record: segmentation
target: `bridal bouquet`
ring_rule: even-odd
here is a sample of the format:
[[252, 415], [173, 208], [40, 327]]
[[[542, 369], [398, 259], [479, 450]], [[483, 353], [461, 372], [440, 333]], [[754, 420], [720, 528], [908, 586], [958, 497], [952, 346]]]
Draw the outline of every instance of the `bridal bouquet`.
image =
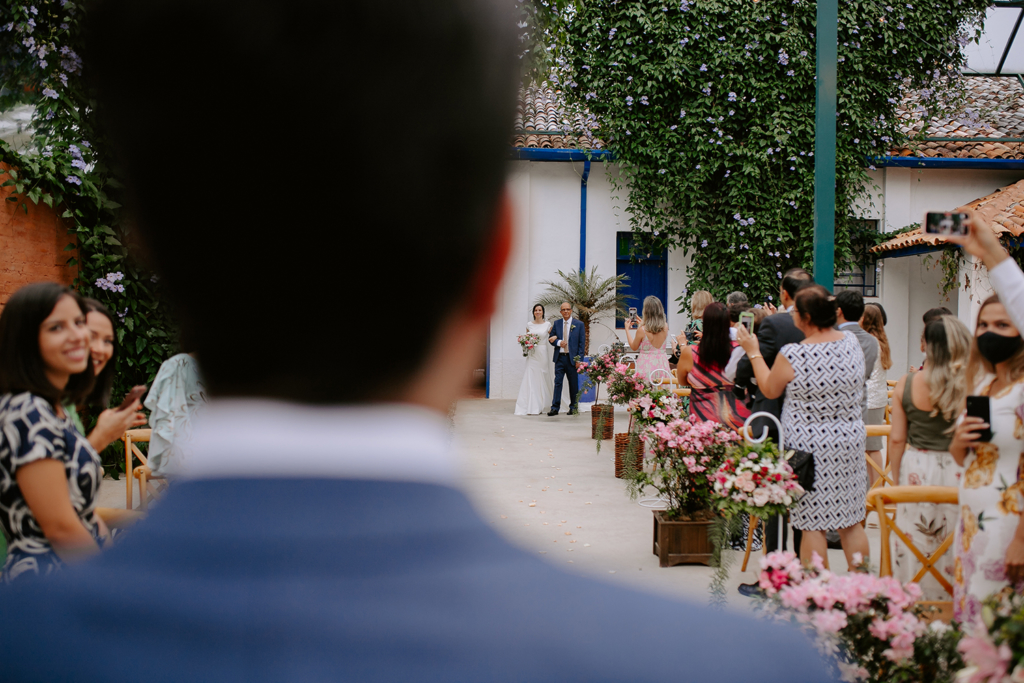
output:
[[793, 470], [771, 440], [760, 443], [740, 443], [734, 446], [714, 475], [714, 491], [717, 497], [716, 506], [728, 515], [743, 513], [764, 519], [770, 516], [785, 514], [805, 492], [798, 482]]
[[903, 585], [893, 577], [879, 577], [858, 571], [839, 577], [825, 569], [819, 556], [814, 553], [811, 567], [803, 567], [794, 553], [775, 551], [762, 559], [759, 585], [766, 593], [764, 608], [776, 619], [797, 622], [811, 632], [819, 649], [837, 669], [842, 679], [849, 682], [916, 681], [924, 682], [951, 681], [962, 663], [955, 647], [960, 638], [960, 631], [937, 620], [930, 625], [915, 613], [914, 603], [921, 598], [920, 588], [914, 582]]
[[539, 335], [532, 333], [527, 333], [517, 337], [518, 342], [522, 348], [523, 356], [526, 357], [531, 354], [540, 341]]
[[1016, 683], [1024, 680], [1024, 596], [1017, 594], [1011, 586], [1007, 586], [984, 601], [968, 635], [960, 641], [959, 648], [967, 667], [960, 672], [957, 679], [958, 683]]

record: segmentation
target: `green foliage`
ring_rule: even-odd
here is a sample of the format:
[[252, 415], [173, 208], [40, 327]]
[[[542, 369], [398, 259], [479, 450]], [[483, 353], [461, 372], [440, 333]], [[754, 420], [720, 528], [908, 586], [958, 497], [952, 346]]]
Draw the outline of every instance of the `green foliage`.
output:
[[82, 294], [99, 300], [118, 316], [115, 327], [119, 347], [113, 397], [115, 403], [133, 385], [150, 383], [162, 361], [175, 352], [177, 332], [161, 300], [158, 280], [128, 251], [134, 236], [121, 208], [124, 188], [109, 169], [105, 140], [95, 123], [96, 101], [82, 78], [81, 46], [83, 6], [73, 1], [37, 0], [30, 6], [9, 3], [0, 7], [0, 111], [22, 104], [34, 105], [31, 142], [22, 150], [0, 141], [0, 159], [9, 169], [0, 171], [3, 186], [13, 188], [9, 201], [17, 202], [28, 213], [28, 203], [56, 208], [69, 230], [68, 263], [80, 269], [75, 285]]
[[[659, 0], [616, 0], [579, 3], [547, 13], [547, 30], [560, 36], [547, 46], [556, 69], [551, 77], [573, 109], [587, 121], [583, 134], [602, 138], [617, 155], [620, 173], [612, 179], [628, 191], [628, 210], [638, 249], [684, 248], [691, 256], [690, 290], [707, 289], [720, 298], [730, 290], [746, 291], [754, 301], [777, 296], [781, 274], [788, 266], [812, 266], [816, 5], [808, 0], [683, 0], [681, 5]], [[868, 191], [867, 161], [908, 140], [897, 118], [897, 106], [906, 92], [917, 90], [921, 100], [920, 117], [957, 110], [962, 104], [959, 72], [965, 61], [960, 48], [982, 16], [988, 0], [928, 0], [891, 6], [874, 0], [840, 2], [836, 186], [836, 264], [840, 267], [858, 259], [851, 245], [851, 220]]]
[[629, 277], [622, 275], [606, 278], [599, 276], [594, 266], [588, 274], [585, 270], [574, 270], [567, 273], [556, 271], [561, 280], [540, 282], [548, 288], [538, 301], [547, 310], [552, 308], [557, 309], [560, 304], [566, 301], [572, 304], [577, 318], [583, 323], [585, 331], [585, 355], [589, 355], [591, 337], [590, 326], [606, 315], [628, 315], [627, 296], [620, 291], [629, 287], [625, 282]]

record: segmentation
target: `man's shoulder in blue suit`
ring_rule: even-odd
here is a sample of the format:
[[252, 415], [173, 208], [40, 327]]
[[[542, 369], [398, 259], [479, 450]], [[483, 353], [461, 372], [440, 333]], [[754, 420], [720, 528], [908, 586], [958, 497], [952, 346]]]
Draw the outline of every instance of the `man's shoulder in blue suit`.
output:
[[634, 592], [567, 575], [503, 541], [479, 519], [462, 493], [438, 485], [330, 479], [227, 479], [180, 483], [109, 552], [57, 575], [13, 585], [2, 592], [5, 618], [0, 623], [0, 669], [10, 681], [120, 681], [205, 680], [228, 681], [412, 681], [635, 681], [639, 680], [820, 682], [832, 680], [809, 642], [797, 630], [703, 607]]

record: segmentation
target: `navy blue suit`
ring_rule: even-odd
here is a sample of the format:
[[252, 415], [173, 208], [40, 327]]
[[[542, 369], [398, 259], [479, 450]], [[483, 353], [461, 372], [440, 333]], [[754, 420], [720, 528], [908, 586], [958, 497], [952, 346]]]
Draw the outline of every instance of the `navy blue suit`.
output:
[[550, 342], [555, 349], [553, 354], [554, 368], [554, 392], [551, 409], [556, 412], [559, 410], [563, 387], [563, 378], [568, 377], [570, 397], [570, 411], [576, 410], [576, 398], [578, 390], [578, 376], [574, 360], [577, 356], [582, 360], [584, 353], [586, 336], [583, 323], [575, 318], [570, 319], [571, 328], [569, 333], [567, 350], [563, 351], [560, 345], [563, 335], [565, 321], [561, 317], [554, 322], [549, 336], [558, 336], [554, 342]]
[[572, 577], [509, 545], [485, 524], [460, 492], [439, 485], [331, 479], [222, 479], [179, 483], [112, 550], [49, 577], [33, 578], [0, 590], [0, 681], [206, 681], [255, 683], [265, 681], [651, 681], [820, 683], [832, 680], [808, 640], [792, 628]]

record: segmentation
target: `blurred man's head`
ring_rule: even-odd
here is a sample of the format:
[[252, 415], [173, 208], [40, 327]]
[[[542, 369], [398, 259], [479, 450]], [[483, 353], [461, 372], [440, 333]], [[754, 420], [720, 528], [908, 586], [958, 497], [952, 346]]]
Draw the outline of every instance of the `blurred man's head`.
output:
[[945, 307], [935, 307], [937, 308], [932, 308], [925, 312], [923, 316], [923, 323], [926, 327], [931, 322], [940, 318], [945, 315], [953, 315], [949, 309]]
[[792, 308], [796, 293], [800, 288], [809, 284], [812, 280], [810, 273], [803, 268], [796, 267], [787, 270], [783, 275], [782, 282], [780, 288], [780, 302], [784, 308]]
[[572, 315], [572, 306], [570, 302], [563, 302], [560, 307], [560, 314], [564, 320], [569, 320]]
[[[86, 64], [99, 96], [98, 112], [120, 177], [127, 181], [139, 234], [200, 360], [208, 386], [214, 395], [265, 396], [319, 403], [401, 398], [394, 389], [436, 355], [450, 354], [438, 335], [457, 328], [472, 357], [481, 343], [507, 253], [510, 225], [503, 187], [519, 72], [513, 3], [494, 0], [402, 1], [260, 0], [104, 0], [89, 14]], [[403, 348], [402, 362], [376, 361], [372, 378], [354, 356], [364, 353], [366, 335], [389, 338], [404, 331], [423, 341]], [[460, 144], [395, 145], [389, 140], [397, 132], [430, 141], [457, 124]], [[294, 132], [283, 136], [277, 123], [282, 108], [304, 103]], [[289, 332], [274, 339], [248, 333], [268, 323]], [[376, 316], [374, 302], [384, 300], [397, 306], [385, 317]], [[343, 322], [356, 319], [368, 324], [359, 330]]]
[[865, 306], [862, 294], [852, 290], [844, 290], [835, 295], [835, 302], [837, 307], [838, 323], [853, 322], [858, 322], [863, 314]]
[[737, 305], [746, 307], [749, 306], [749, 301], [746, 293], [739, 291], [735, 291], [728, 294], [726, 300], [726, 305], [730, 307]]

